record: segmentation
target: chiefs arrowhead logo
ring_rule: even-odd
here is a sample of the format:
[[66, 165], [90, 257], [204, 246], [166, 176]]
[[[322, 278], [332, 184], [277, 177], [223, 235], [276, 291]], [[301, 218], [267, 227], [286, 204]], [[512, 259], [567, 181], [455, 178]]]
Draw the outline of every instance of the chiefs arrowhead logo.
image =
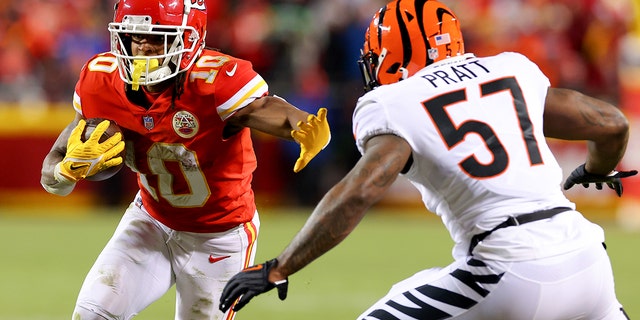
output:
[[181, 137], [186, 139], [191, 138], [195, 136], [199, 129], [199, 123], [197, 119], [194, 115], [187, 111], [182, 110], [175, 113], [172, 120], [173, 126], [174, 131]]

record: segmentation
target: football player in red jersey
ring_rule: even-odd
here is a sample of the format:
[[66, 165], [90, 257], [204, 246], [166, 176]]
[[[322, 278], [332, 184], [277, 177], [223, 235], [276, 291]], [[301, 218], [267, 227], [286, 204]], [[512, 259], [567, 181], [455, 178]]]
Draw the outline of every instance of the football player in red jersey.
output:
[[[60, 195], [69, 195], [77, 182], [124, 161], [137, 175], [139, 190], [112, 237], [89, 272], [81, 288], [73, 315], [73, 319], [129, 319], [166, 293], [172, 285], [176, 285], [176, 319], [232, 319], [234, 311], [222, 313], [218, 307], [220, 293], [229, 277], [253, 263], [259, 224], [251, 181], [256, 162], [249, 130], [254, 129], [301, 144], [300, 157], [293, 168], [297, 173], [331, 140], [324, 107], [315, 116], [300, 110], [280, 98], [268, 95], [268, 87], [264, 79], [252, 69], [251, 63], [204, 47], [206, 27], [206, 9], [204, 0], [121, 0], [116, 4], [114, 20], [109, 26], [112, 51], [93, 56], [83, 68], [76, 86], [73, 103], [77, 116], [61, 133], [43, 163], [41, 183], [48, 192]], [[106, 121], [97, 126], [91, 138], [84, 142], [80, 139], [87, 118], [104, 118], [115, 122], [124, 131], [100, 143], [98, 139], [110, 124]], [[126, 157], [117, 156], [126, 146]]]

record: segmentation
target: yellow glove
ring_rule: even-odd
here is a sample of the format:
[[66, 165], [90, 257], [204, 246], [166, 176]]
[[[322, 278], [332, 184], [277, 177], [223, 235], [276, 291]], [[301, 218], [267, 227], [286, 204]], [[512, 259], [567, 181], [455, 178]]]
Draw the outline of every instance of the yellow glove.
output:
[[122, 135], [118, 132], [100, 144], [99, 140], [110, 124], [108, 120], [102, 121], [95, 129], [85, 143], [80, 140], [87, 122], [80, 120], [78, 124], [73, 130], [67, 142], [67, 152], [65, 158], [56, 167], [55, 175], [60, 175], [70, 181], [75, 182], [114, 166], [120, 165], [123, 161], [122, 157], [118, 156], [124, 149], [124, 141], [122, 141]]
[[308, 116], [306, 124], [300, 120], [297, 124], [299, 128], [298, 130], [292, 130], [291, 135], [296, 142], [300, 144], [300, 155], [295, 164], [293, 171], [297, 173], [301, 170], [323, 149], [327, 146], [331, 138], [330, 128], [326, 117], [327, 115], [327, 108], [320, 108], [317, 116], [312, 114]]

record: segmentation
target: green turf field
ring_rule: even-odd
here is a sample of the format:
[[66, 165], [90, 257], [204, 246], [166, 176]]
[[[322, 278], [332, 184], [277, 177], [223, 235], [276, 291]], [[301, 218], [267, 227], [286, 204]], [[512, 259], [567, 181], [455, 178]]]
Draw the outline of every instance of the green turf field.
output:
[[[294, 319], [352, 319], [385, 293], [391, 285], [421, 269], [448, 264], [451, 260], [450, 255], [451, 242], [446, 232], [436, 219], [413, 214], [374, 213], [369, 215], [345, 242], [307, 268], [290, 278], [289, 298], [282, 303], [274, 291], [257, 297], [238, 314], [236, 320], [275, 319], [283, 320]], [[25, 212], [13, 213], [0, 209], [0, 252], [2, 256], [0, 267], [0, 320], [46, 320], [69, 319], [81, 282], [96, 256], [115, 228], [120, 212], [88, 215], [61, 215], [52, 212], [44, 215]], [[632, 318], [640, 318], [640, 276], [637, 271], [640, 259], [637, 253], [640, 246], [640, 232], [628, 233], [610, 225], [605, 225], [617, 283], [618, 296]], [[262, 208], [262, 231], [258, 249], [257, 262], [261, 262], [278, 254], [304, 222], [308, 211], [295, 213]], [[173, 319], [174, 293], [170, 291], [165, 297], [140, 314], [136, 319]]]

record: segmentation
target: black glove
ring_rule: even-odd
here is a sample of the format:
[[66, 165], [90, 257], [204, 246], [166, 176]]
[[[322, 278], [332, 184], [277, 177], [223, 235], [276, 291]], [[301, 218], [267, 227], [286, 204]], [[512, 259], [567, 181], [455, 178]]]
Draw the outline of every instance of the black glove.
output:
[[564, 183], [564, 190], [568, 190], [573, 186], [577, 184], [582, 184], [586, 189], [590, 183], [595, 183], [596, 189], [601, 190], [604, 182], [608, 187], [616, 191], [618, 196], [622, 196], [623, 188], [620, 179], [635, 175], [639, 172], [636, 170], [618, 172], [617, 170], [607, 175], [600, 175], [588, 173], [585, 169], [585, 164], [582, 164], [573, 171]]
[[262, 264], [248, 267], [232, 277], [226, 285], [221, 295], [219, 308], [222, 312], [226, 312], [232, 305], [235, 300], [241, 297], [233, 307], [233, 311], [238, 311], [254, 297], [277, 287], [280, 300], [285, 300], [288, 288], [288, 281], [287, 279], [274, 283], [268, 281], [269, 270], [277, 265], [277, 259], [272, 259]]

